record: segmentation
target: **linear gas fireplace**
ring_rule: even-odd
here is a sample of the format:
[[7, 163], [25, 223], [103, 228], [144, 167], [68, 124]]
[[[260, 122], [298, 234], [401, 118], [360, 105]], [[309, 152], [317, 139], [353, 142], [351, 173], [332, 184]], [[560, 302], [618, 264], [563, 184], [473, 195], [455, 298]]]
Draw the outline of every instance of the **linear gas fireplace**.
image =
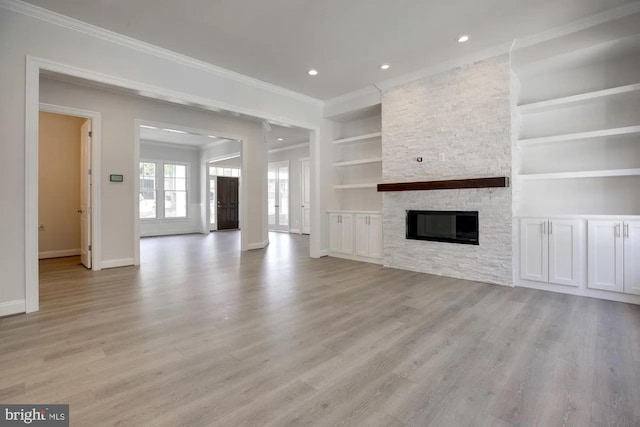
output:
[[423, 240], [464, 244], [479, 245], [478, 227], [478, 211], [426, 211], [408, 210], [406, 218], [406, 239]]

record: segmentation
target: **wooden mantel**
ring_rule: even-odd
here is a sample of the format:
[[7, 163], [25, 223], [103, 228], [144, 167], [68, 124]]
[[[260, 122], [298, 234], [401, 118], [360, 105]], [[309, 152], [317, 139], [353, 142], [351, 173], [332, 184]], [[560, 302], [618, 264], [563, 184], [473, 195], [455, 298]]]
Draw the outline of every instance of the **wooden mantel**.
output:
[[459, 179], [447, 180], [412, 182], [377, 184], [377, 192], [412, 191], [436, 190], [455, 189], [491, 188], [504, 187], [509, 187], [509, 177], [487, 177], [485, 178]]

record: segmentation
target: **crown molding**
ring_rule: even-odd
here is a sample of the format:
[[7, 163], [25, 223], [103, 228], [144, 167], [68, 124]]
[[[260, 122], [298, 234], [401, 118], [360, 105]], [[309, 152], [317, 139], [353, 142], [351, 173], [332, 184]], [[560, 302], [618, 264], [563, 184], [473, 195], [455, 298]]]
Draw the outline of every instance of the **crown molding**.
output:
[[264, 90], [300, 101], [322, 107], [324, 101], [257, 79], [166, 49], [75, 19], [19, 0], [0, 0], [0, 7], [90, 36], [126, 47], [148, 54], [225, 78], [259, 89]]
[[302, 143], [288, 146], [279, 148], [272, 149], [268, 150], [268, 154], [271, 154], [284, 151], [292, 150], [309, 146], [309, 142], [304, 142], [306, 143]]
[[140, 139], [140, 144], [143, 145], [153, 147], [163, 147], [167, 148], [183, 150], [196, 151], [200, 150], [202, 148], [199, 146], [177, 143], [172, 143], [164, 141], [159, 141], [151, 139]]

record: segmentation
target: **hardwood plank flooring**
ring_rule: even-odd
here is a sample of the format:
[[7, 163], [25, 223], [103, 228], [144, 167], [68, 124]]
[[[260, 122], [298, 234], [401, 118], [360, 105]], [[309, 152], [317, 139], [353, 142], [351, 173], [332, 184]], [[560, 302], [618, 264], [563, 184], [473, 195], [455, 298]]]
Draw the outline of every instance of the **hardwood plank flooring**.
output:
[[41, 312], [0, 319], [0, 403], [70, 403], [71, 425], [78, 426], [456, 426], [640, 426], [640, 307], [521, 288], [515, 289], [403, 271], [333, 258], [309, 259], [308, 237], [273, 233], [268, 249], [240, 254], [238, 232], [142, 239], [142, 266], [91, 272], [78, 265], [78, 257], [41, 261]]

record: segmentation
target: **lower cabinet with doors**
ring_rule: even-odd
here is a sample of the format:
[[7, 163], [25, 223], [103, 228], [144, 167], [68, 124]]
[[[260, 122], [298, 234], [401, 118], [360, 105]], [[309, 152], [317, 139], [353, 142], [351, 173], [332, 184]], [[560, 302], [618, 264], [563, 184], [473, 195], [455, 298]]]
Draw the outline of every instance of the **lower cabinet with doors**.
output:
[[576, 219], [532, 218], [523, 218], [520, 222], [520, 277], [525, 280], [571, 286], [579, 286], [584, 283], [583, 271], [584, 259], [584, 220]]
[[339, 257], [375, 263], [381, 263], [383, 250], [382, 239], [382, 213], [376, 212], [335, 211], [337, 212], [329, 212], [329, 255]]
[[588, 224], [588, 288], [604, 290], [640, 295], [640, 221], [628, 221], [612, 219], [610, 220], [590, 220]]

